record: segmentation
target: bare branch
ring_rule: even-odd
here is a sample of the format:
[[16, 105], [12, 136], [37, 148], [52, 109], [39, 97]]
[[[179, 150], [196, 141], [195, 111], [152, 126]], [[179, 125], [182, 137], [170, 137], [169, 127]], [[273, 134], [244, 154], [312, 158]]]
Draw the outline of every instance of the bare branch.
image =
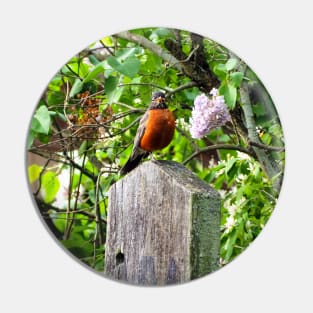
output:
[[192, 82], [189, 82], [185, 84], [181, 85], [176, 88], [169, 91], [167, 95], [167, 97], [171, 96], [173, 94], [183, 90], [186, 89], [198, 86], [199, 85], [195, 82], [191, 81]]
[[97, 177], [90, 172], [84, 167], [83, 167], [72, 160], [70, 157], [66, 156], [67, 161], [69, 161], [70, 165], [77, 169], [81, 171], [81, 173], [88, 177], [95, 183], [96, 183], [97, 179]]
[[175, 93], [176, 93], [185, 89], [186, 89], [198, 86], [198, 83], [192, 81], [177, 87], [178, 88], [173, 89], [167, 88], [168, 87], [163, 87], [153, 83], [127, 83], [119, 84], [118, 87], [129, 86], [150, 86], [159, 89], [163, 90], [167, 93], [165, 97], [169, 97]]
[[149, 86], [163, 90], [167, 92], [169, 92], [172, 90], [166, 87], [163, 87], [153, 83], [121, 83], [123, 84], [119, 84], [118, 87], [131, 86]]
[[52, 159], [48, 158], [45, 163], [39, 175], [38, 182], [39, 180], [38, 189], [34, 192], [34, 196], [37, 196], [39, 193], [41, 188], [42, 182], [42, 177], [49, 164], [51, 160]]
[[183, 72], [183, 68], [179, 60], [178, 60], [171, 54], [166, 51], [162, 48], [151, 41], [142, 36], [127, 31], [119, 33], [115, 35], [117, 36], [117, 37], [131, 41], [141, 45], [141, 46], [150, 50], [154, 53], [160, 57], [165, 61], [169, 63], [169, 65], [174, 67], [181, 72]]
[[204, 152], [208, 152], [209, 151], [218, 149], [231, 150], [236, 150], [247, 154], [251, 156], [253, 156], [253, 153], [247, 148], [241, 146], [226, 144], [216, 144], [214, 145], [208, 146], [204, 148], [200, 149], [192, 154], [187, 159], [183, 161], [183, 164], [186, 164], [195, 157]]
[[285, 148], [283, 147], [279, 147], [266, 145], [262, 143], [258, 142], [250, 141], [249, 139], [248, 143], [252, 146], [253, 146], [263, 149], [271, 151], [276, 151], [278, 152], [285, 151]]
[[95, 243], [98, 237], [99, 239], [99, 246], [103, 244], [104, 242], [102, 233], [103, 229], [102, 231], [101, 215], [99, 203], [98, 201], [99, 197], [99, 186], [102, 173], [101, 170], [97, 178], [97, 180], [95, 186], [95, 203], [96, 221], [96, 230], [94, 239]]
[[[68, 219], [71, 215], [72, 220], [70, 220], [67, 226], [65, 234], [65, 238], [68, 239], [74, 224], [73, 225], [74, 222], [75, 212], [72, 212], [77, 210], [78, 201], [80, 193], [80, 190], [83, 173], [80, 170], [79, 178], [77, 186], [76, 194], [75, 199], [74, 206], [73, 210], [71, 210], [70, 205], [70, 196], [72, 187], [73, 173], [72, 174], [70, 178], [69, 189], [69, 195], [68, 199], [69, 199], [67, 211], [66, 213]], [[83, 156], [82, 165], [83, 169], [84, 168], [87, 154], [86, 151]]]
[[[258, 135], [256, 132], [256, 126], [251, 104], [248, 87], [247, 83], [243, 82], [240, 88], [240, 96], [242, 104], [242, 109], [244, 114], [248, 132], [248, 136], [249, 140], [253, 142], [254, 146], [253, 150], [254, 150], [260, 163], [260, 164], [264, 171], [270, 179], [276, 176], [280, 171], [277, 164], [270, 155], [266, 153], [268, 151], [264, 151], [264, 147], [259, 147], [261, 143]], [[245, 68], [242, 68], [242, 72], [245, 73]], [[275, 186], [278, 188], [280, 186]]]
[[[66, 209], [61, 209], [54, 206], [48, 203], [46, 203], [42, 200], [38, 198], [36, 198], [36, 201], [38, 205], [42, 210], [42, 212], [43, 214], [51, 210], [57, 213], [66, 213]], [[78, 213], [92, 219], [96, 220], [96, 215], [85, 210], [82, 209], [74, 211], [71, 212]], [[101, 219], [103, 223], [106, 223], [106, 219], [102, 218]]]
[[66, 66], [69, 71], [74, 74], [76, 78], [80, 79], [82, 82], [82, 78], [78, 75], [80, 74], [77, 74], [67, 63]]
[[110, 49], [111, 48], [106, 45], [105, 44], [102, 40], [99, 41], [101, 44], [109, 53], [110, 54], [113, 56], [114, 56], [114, 54], [112, 50]]

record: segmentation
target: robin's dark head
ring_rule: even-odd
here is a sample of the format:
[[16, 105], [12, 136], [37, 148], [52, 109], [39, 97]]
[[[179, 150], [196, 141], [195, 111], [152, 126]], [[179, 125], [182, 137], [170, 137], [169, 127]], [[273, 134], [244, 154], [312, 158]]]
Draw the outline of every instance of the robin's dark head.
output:
[[150, 109], [160, 109], [167, 108], [167, 106], [165, 102], [165, 94], [161, 92], [155, 92], [152, 97], [152, 100], [150, 105]]

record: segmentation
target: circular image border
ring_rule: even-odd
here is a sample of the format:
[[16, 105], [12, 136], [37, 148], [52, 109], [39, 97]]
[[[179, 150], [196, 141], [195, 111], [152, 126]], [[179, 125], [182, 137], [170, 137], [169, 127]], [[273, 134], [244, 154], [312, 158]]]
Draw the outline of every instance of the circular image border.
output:
[[[274, 103], [260, 80], [250, 67], [229, 50], [211, 39], [183, 30], [156, 27], [130, 30], [102, 38], [84, 49], [64, 64], [49, 82], [36, 106], [30, 125], [27, 140], [27, 170], [31, 193], [42, 219], [56, 239], [78, 260], [96, 272], [120, 281], [146, 286], [165, 285], [186, 282], [218, 270], [240, 255], [261, 232], [274, 210], [283, 179], [285, 154], [283, 131]], [[114, 189], [121, 198], [113, 197]]]

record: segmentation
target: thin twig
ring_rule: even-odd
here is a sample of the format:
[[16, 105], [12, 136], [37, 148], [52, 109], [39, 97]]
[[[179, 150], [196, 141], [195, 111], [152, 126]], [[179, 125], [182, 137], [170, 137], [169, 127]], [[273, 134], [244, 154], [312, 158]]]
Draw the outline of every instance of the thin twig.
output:
[[97, 237], [99, 238], [99, 243], [100, 247], [104, 242], [103, 239], [102, 230], [101, 215], [99, 201], [98, 203], [99, 191], [100, 180], [101, 178], [102, 172], [101, 170], [97, 178], [97, 180], [95, 186], [95, 205], [96, 223], [96, 228], [95, 237], [94, 239], [96, 243]]
[[41, 171], [39, 175], [38, 181], [39, 181], [38, 189], [34, 192], [34, 196], [37, 196], [40, 191], [42, 182], [42, 176], [44, 173], [47, 167], [51, 160], [52, 159], [48, 158], [44, 165], [42, 170]]
[[133, 106], [127, 104], [122, 102], [116, 102], [114, 103], [120, 106], [124, 107], [133, 111], [137, 111], [138, 109]]
[[169, 88], [160, 86], [156, 84], [152, 83], [122, 83], [118, 85], [118, 87], [131, 86], [149, 86], [163, 90], [167, 92], [170, 92], [171, 90]]
[[198, 86], [199, 85], [195, 82], [191, 81], [192, 82], [189, 82], [185, 84], [181, 85], [176, 88], [169, 91], [167, 95], [167, 97], [171, 96], [173, 94], [183, 90], [186, 89]]
[[71, 204], [70, 206], [72, 195], [73, 178], [74, 172], [74, 167], [70, 167], [69, 175], [68, 192], [68, 197], [66, 213], [66, 223], [65, 227], [64, 238], [65, 240], [69, 239], [70, 234], [73, 223], [73, 220], [70, 218], [73, 218], [70, 213], [71, 209]]
[[111, 50], [107, 45], [106, 46], [102, 40], [98, 41], [100, 42], [104, 49], [105, 48], [113, 57], [114, 55], [113, 51], [111, 51]]
[[231, 150], [236, 150], [247, 154], [251, 156], [252, 156], [252, 152], [248, 149], [241, 146], [225, 144], [217, 144], [209, 146], [208, 146], [197, 151], [190, 155], [187, 159], [183, 161], [183, 164], [186, 164], [195, 157], [204, 152], [208, 152], [209, 151], [218, 149]]
[[69, 70], [69, 71], [75, 75], [75, 77], [76, 77], [82, 81], [82, 78], [78, 75], [80, 74], [77, 74], [67, 63], [66, 66]]
[[271, 151], [275, 151], [280, 152], [285, 150], [285, 148], [283, 147], [270, 146], [259, 142], [255, 142], [250, 140], [247, 142], [252, 146], [253, 146], [263, 149]]
[[75, 168], [79, 170], [86, 176], [92, 180], [94, 182], [95, 182], [97, 181], [97, 177], [90, 172], [85, 168], [73, 161], [70, 157], [66, 156], [66, 160], [70, 162], [70, 166], [71, 165]]
[[200, 45], [198, 43], [195, 48], [191, 51], [187, 58], [186, 58], [182, 60], [177, 61], [180, 63], [184, 63], [189, 61], [194, 53], [199, 49]]
[[70, 82], [66, 81], [66, 93], [64, 102], [63, 107], [63, 112], [65, 117], [67, 121], [70, 126], [72, 125], [72, 123], [68, 117], [66, 111], [68, 105], [69, 93], [70, 92], [69, 89], [69, 83]]
[[[47, 211], [51, 210], [59, 214], [63, 214], [66, 213], [66, 209], [61, 209], [54, 206], [48, 203], [46, 203], [42, 200], [38, 198], [36, 198], [36, 201], [41, 208], [42, 208], [44, 212], [49, 212]], [[80, 210], [73, 211], [71, 211], [85, 216], [94, 220], [96, 220], [96, 215], [90, 212], [87, 212], [86, 209], [78, 209]], [[102, 218], [101, 219], [103, 223], [106, 223], [106, 219]]]
[[163, 90], [167, 93], [165, 97], [169, 97], [173, 94], [183, 90], [186, 89], [198, 86], [198, 83], [192, 81], [177, 87], [178, 88], [173, 89], [167, 88], [168, 87], [163, 87], [153, 83], [127, 83], [119, 84], [118, 87], [131, 86], [149, 86]]
[[[80, 192], [80, 188], [82, 179], [83, 173], [80, 171], [78, 183], [75, 200], [73, 210], [70, 210], [72, 220], [70, 222], [67, 230], [68, 236], [70, 235], [73, 225], [75, 214], [76, 209], [77, 211], [78, 200]], [[82, 166], [83, 168], [86, 160], [86, 157], [87, 153], [85, 152], [83, 155]], [[70, 191], [69, 191], [70, 193], [72, 192]], [[73, 173], [74, 175], [74, 172]]]

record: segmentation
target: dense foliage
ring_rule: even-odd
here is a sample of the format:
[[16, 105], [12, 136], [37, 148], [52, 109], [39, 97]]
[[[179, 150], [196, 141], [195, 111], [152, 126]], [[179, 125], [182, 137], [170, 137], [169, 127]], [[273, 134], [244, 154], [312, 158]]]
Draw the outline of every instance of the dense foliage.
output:
[[[67, 62], [50, 81], [39, 102], [30, 125], [28, 140], [28, 171], [34, 197], [41, 214], [50, 229], [66, 248], [84, 263], [99, 271], [103, 269], [106, 226], [107, 195], [109, 187], [120, 178], [118, 171], [125, 163], [130, 154], [139, 119], [149, 103], [153, 92], [159, 90], [166, 92], [168, 107], [174, 111], [177, 125], [173, 141], [168, 147], [155, 153], [156, 158], [176, 161], [184, 164], [198, 176], [218, 190], [222, 197], [221, 242], [221, 265], [226, 264], [243, 251], [259, 234], [273, 211], [282, 181], [284, 161], [283, 136], [279, 120], [271, 99], [255, 74], [244, 62], [216, 42], [188, 32], [162, 28], [148, 28], [125, 32], [104, 38], [86, 48]], [[195, 98], [202, 93], [208, 95], [213, 87], [219, 89], [219, 94], [223, 95], [231, 117], [225, 125], [213, 129], [201, 139], [192, 139], [190, 132], [190, 120]]]

